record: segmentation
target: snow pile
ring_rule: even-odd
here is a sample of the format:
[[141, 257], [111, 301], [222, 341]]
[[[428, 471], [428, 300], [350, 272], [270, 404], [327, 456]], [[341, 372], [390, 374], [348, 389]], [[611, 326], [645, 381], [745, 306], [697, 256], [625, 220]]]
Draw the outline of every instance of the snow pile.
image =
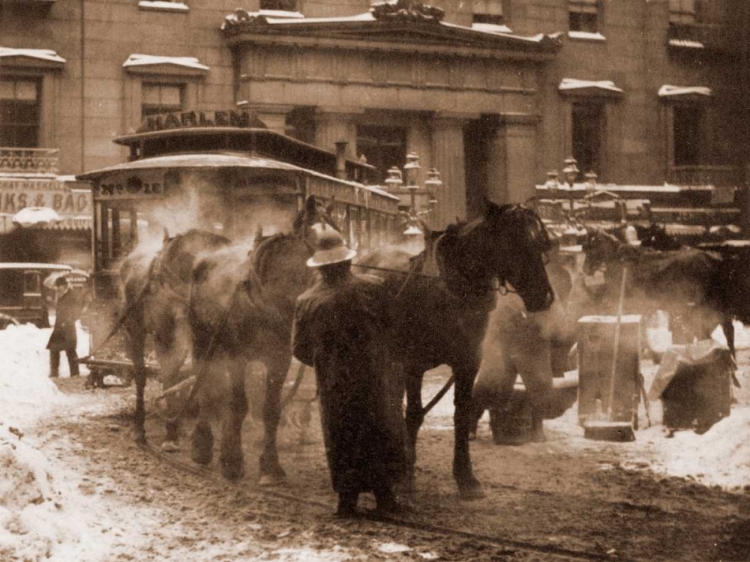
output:
[[71, 527], [66, 514], [62, 511], [61, 494], [56, 488], [46, 460], [40, 452], [22, 442], [17, 429], [0, 424], [0, 471], [4, 475], [0, 482], [0, 559], [32, 561], [50, 558], [55, 544], [67, 540], [76, 533]]
[[662, 474], [693, 479], [705, 485], [716, 485], [728, 489], [739, 489], [750, 485], [750, 442], [747, 437], [750, 433], [750, 408], [733, 408], [730, 416], [717, 423], [702, 436], [690, 431], [676, 432], [673, 438], [665, 438], [663, 426], [656, 426], [642, 432], [638, 432], [637, 438], [647, 443], [652, 454], [651, 470]]
[[[45, 348], [51, 329], [39, 329], [29, 324], [10, 326], [5, 330], [0, 331], [0, 347], [3, 351], [0, 360], [0, 421], [9, 424], [22, 424], [29, 423], [47, 411], [47, 406], [65, 403], [66, 399], [49, 377], [49, 351]], [[62, 363], [67, 363], [63, 354]]]

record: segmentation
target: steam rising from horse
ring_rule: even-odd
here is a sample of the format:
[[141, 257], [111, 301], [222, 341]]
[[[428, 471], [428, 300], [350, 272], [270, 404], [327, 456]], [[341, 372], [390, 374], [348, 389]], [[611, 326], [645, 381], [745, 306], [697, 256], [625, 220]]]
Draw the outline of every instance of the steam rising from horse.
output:
[[[133, 364], [136, 387], [136, 404], [135, 421], [136, 437], [139, 442], [145, 442], [145, 420], [144, 391], [146, 382], [145, 347], [147, 335], [153, 336], [154, 346], [161, 373], [160, 378], [166, 388], [177, 382], [180, 369], [191, 352], [191, 334], [187, 319], [187, 312], [191, 274], [194, 263], [204, 253], [229, 245], [230, 241], [225, 237], [199, 230], [191, 230], [172, 239], [165, 235], [163, 248], [155, 255], [134, 254], [125, 259], [120, 270], [126, 316], [123, 325], [126, 336], [128, 353]], [[176, 441], [178, 430], [177, 423], [167, 423], [167, 441]], [[167, 400], [170, 415], [174, 414], [172, 401]]]
[[241, 439], [241, 428], [248, 409], [245, 387], [245, 376], [249, 362], [258, 361], [265, 365], [267, 374], [263, 412], [264, 428], [264, 448], [260, 458], [261, 483], [266, 484], [284, 481], [285, 474], [279, 463], [275, 440], [281, 411], [280, 394], [291, 360], [291, 331], [296, 299], [309, 285], [312, 273], [305, 263], [314, 250], [315, 230], [313, 226], [321, 217], [313, 198], [309, 198], [303, 211], [295, 222], [293, 233], [275, 235], [259, 243], [248, 257], [226, 249], [205, 257], [194, 267], [188, 319], [192, 328], [197, 376], [196, 382], [200, 413], [193, 435], [193, 461], [205, 465], [212, 461], [214, 439], [211, 427], [211, 420], [218, 419], [221, 429], [220, 464], [223, 475], [232, 480], [244, 475], [244, 462]]
[[[373, 270], [374, 274], [384, 277], [390, 311], [389, 320], [395, 331], [393, 350], [406, 372], [407, 412], [412, 480], [416, 453], [417, 434], [424, 417], [421, 399], [421, 390], [424, 372], [443, 364], [451, 366], [455, 380], [455, 435], [453, 472], [462, 497], [469, 499], [485, 496], [481, 485], [473, 473], [469, 452], [472, 389], [481, 360], [481, 346], [490, 313], [495, 305], [495, 283], [509, 283], [519, 294], [530, 311], [548, 310], [554, 298], [544, 267], [543, 253], [550, 248], [547, 233], [536, 213], [519, 206], [498, 206], [488, 201], [485, 215], [473, 221], [449, 226], [445, 232], [428, 235], [428, 240], [434, 239], [435, 255], [440, 278], [421, 277], [418, 271], [411, 275]], [[403, 251], [381, 250], [364, 258], [356, 265], [396, 269], [406, 272], [422, 263]]]

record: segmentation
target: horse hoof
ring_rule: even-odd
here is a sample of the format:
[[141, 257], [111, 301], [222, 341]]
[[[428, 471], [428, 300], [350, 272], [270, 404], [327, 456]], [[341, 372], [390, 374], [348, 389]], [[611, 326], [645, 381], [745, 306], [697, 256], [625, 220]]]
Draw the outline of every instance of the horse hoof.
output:
[[206, 428], [198, 424], [193, 431], [192, 442], [192, 460], [197, 464], [206, 466], [211, 462], [213, 455], [213, 450], [214, 440], [210, 428]]
[[221, 466], [221, 471], [224, 478], [231, 481], [238, 480], [244, 476], [245, 472], [243, 459], [241, 457], [238, 459], [233, 459], [226, 461], [222, 461]]
[[179, 451], [180, 449], [178, 445], [175, 441], [164, 441], [161, 446], [161, 450], [162, 452], [171, 453]]
[[139, 445], [146, 445], [147, 443], [147, 439], [145, 433], [146, 432], [136, 431], [135, 442]]
[[486, 497], [486, 494], [481, 484], [477, 482], [475, 485], [460, 488], [459, 492], [461, 500], [468, 501], [472, 501], [482, 499]]
[[281, 486], [287, 484], [286, 475], [277, 475], [265, 474], [260, 476], [259, 482], [259, 486], [264, 487], [268, 487]]

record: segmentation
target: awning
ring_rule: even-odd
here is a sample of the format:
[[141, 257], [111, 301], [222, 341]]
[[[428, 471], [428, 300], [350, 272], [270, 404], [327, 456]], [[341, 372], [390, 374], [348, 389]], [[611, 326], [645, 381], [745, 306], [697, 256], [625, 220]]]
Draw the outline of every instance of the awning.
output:
[[93, 224], [93, 220], [91, 216], [62, 216], [59, 221], [44, 226], [43, 228], [49, 230], [73, 230], [77, 231], [86, 230], [91, 230]]

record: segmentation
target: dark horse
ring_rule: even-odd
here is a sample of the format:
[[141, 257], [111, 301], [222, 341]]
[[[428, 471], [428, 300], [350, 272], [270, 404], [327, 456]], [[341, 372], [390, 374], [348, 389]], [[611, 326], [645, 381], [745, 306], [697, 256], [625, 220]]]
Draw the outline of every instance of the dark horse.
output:
[[[623, 267], [628, 266], [629, 280], [626, 296], [626, 307], [632, 312], [648, 314], [659, 308], [668, 311], [672, 319], [700, 319], [700, 324], [689, 322], [701, 338], [708, 338], [717, 325], [721, 325], [726, 336], [730, 349], [734, 354], [734, 343], [732, 318], [736, 313], [732, 296], [738, 290], [731, 284], [732, 264], [717, 253], [686, 247], [672, 251], [658, 251], [647, 248], [634, 247], [621, 242], [612, 235], [602, 231], [590, 230], [582, 247], [586, 255], [583, 267], [584, 274], [590, 275], [605, 267], [606, 290], [602, 313], [612, 312], [617, 301]], [[683, 326], [673, 324], [673, 331]]]
[[317, 208], [314, 198], [308, 198], [305, 208], [296, 220], [291, 234], [278, 234], [260, 242], [248, 256], [231, 248], [219, 251], [201, 260], [194, 269], [189, 311], [196, 371], [196, 394], [199, 404], [199, 418], [194, 430], [192, 458], [197, 464], [206, 465], [212, 461], [214, 440], [210, 422], [217, 418], [221, 427], [220, 462], [222, 473], [228, 479], [239, 479], [244, 473], [244, 459], [241, 440], [241, 428], [248, 411], [245, 380], [248, 364], [252, 361], [262, 362], [267, 370], [263, 411], [264, 431], [264, 448], [260, 458], [261, 484], [273, 484], [285, 481], [285, 474], [278, 460], [276, 437], [281, 411], [281, 390], [291, 363], [290, 339], [296, 299], [310, 284], [312, 273], [305, 263], [314, 250], [315, 223], [328, 222]]
[[[453, 471], [462, 499], [483, 498], [484, 492], [472, 469], [469, 451], [469, 434], [472, 423], [472, 390], [481, 359], [481, 346], [490, 313], [495, 306], [496, 283], [502, 286], [509, 284], [521, 297], [529, 311], [547, 310], [555, 299], [545, 271], [543, 255], [550, 248], [547, 232], [536, 213], [520, 206], [499, 206], [488, 202], [485, 214], [478, 219], [449, 226], [444, 232], [427, 234], [433, 248], [439, 276], [426, 276], [415, 270], [411, 273], [383, 272], [380, 268], [371, 271], [385, 279], [385, 288], [390, 307], [390, 323], [394, 330], [393, 350], [406, 371], [407, 423], [409, 439], [412, 484], [416, 452], [417, 433], [425, 417], [420, 396], [424, 372], [445, 363], [451, 367], [455, 381], [455, 434]], [[377, 251], [358, 262], [357, 266], [395, 269], [406, 272], [424, 262], [403, 251], [390, 249]]]
[[[136, 404], [135, 421], [136, 439], [140, 442], [146, 442], [144, 425], [145, 419], [144, 395], [147, 373], [144, 355], [147, 335], [153, 336], [154, 347], [161, 372], [160, 379], [166, 388], [178, 382], [181, 368], [190, 354], [192, 346], [187, 314], [192, 267], [200, 255], [229, 245], [230, 241], [226, 238], [206, 231], [191, 230], [170, 239], [165, 233], [163, 248], [155, 254], [133, 253], [125, 259], [120, 270], [124, 301], [124, 327], [129, 355], [134, 367], [134, 377], [136, 385]], [[178, 424], [167, 422], [167, 442], [176, 442], [178, 437]], [[169, 416], [174, 416], [172, 401], [168, 401]]]

